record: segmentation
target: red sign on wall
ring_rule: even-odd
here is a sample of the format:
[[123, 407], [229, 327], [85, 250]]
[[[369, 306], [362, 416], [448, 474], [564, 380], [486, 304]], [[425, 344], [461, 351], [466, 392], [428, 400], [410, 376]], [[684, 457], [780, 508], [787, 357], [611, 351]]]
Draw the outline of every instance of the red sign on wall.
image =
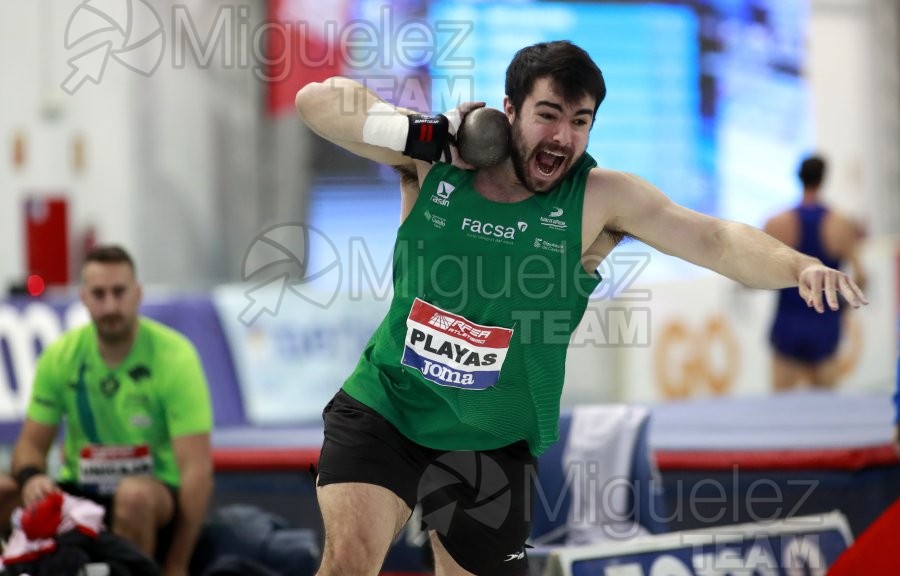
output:
[[25, 199], [25, 241], [27, 276], [37, 275], [41, 277], [46, 285], [66, 285], [69, 281], [69, 247], [68, 202], [65, 197], [57, 196], [31, 195]]
[[343, 73], [345, 60], [344, 45], [345, 26], [348, 18], [348, 0], [269, 0], [265, 58], [267, 62], [265, 69], [267, 85], [267, 110], [271, 116], [294, 111], [294, 97], [300, 88], [311, 82], [318, 82]]

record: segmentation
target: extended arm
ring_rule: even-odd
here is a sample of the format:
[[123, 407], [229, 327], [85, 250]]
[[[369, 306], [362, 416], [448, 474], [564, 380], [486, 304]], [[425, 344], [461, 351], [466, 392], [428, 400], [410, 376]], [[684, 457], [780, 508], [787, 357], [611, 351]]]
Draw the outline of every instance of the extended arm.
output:
[[752, 288], [773, 289], [798, 286], [802, 297], [819, 312], [824, 311], [822, 292], [828, 305], [835, 310], [838, 306], [838, 291], [854, 308], [867, 302], [860, 289], [843, 273], [823, 266], [819, 260], [799, 253], [761, 231], [745, 224], [718, 219], [698, 213], [673, 203], [651, 184], [633, 175], [606, 170], [594, 170], [589, 184], [594, 193], [608, 194], [610, 211], [608, 218], [610, 227], [631, 235], [661, 251], [710, 269]]
[[173, 439], [173, 448], [179, 469], [181, 483], [178, 493], [178, 509], [174, 527], [174, 535], [162, 573], [186, 574], [195, 545], [206, 514], [213, 487], [213, 470], [210, 437], [208, 433], [184, 436]]

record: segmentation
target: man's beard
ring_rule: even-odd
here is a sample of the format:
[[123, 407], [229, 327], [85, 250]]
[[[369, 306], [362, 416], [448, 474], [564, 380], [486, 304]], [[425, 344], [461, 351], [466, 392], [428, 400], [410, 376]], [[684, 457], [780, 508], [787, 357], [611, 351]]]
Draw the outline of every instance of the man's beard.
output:
[[105, 343], [113, 345], [118, 344], [128, 339], [131, 335], [134, 324], [134, 322], [126, 320], [124, 316], [120, 315], [111, 315], [99, 319], [96, 323], [96, 329], [99, 339]]
[[521, 130], [518, 125], [518, 122], [514, 122], [511, 126], [511, 140], [513, 144], [511, 147], [510, 153], [515, 174], [519, 181], [529, 192], [536, 193], [529, 184], [527, 178], [525, 151], [522, 149], [524, 145], [521, 138]]

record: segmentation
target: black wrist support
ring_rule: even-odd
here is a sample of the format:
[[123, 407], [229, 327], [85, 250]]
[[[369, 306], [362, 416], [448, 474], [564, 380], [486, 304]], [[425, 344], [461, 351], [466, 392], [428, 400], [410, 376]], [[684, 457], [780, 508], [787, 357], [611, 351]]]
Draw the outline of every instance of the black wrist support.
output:
[[45, 474], [45, 471], [36, 466], [26, 466], [15, 473], [15, 480], [20, 490], [22, 490], [29, 479], [35, 476]]
[[430, 116], [415, 114], [407, 116], [409, 124], [406, 146], [403, 153], [411, 158], [432, 162], [439, 161], [444, 155], [448, 163], [451, 159], [450, 148], [449, 120], [444, 115]]

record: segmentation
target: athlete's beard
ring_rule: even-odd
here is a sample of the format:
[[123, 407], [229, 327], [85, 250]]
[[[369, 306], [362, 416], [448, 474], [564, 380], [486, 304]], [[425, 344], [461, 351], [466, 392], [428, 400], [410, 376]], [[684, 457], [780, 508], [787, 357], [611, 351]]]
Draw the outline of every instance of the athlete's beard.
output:
[[514, 144], [511, 148], [510, 155], [515, 173], [518, 179], [529, 192], [536, 194], [546, 194], [552, 190], [567, 177], [574, 164], [572, 160], [572, 150], [563, 151], [566, 155], [566, 161], [570, 164], [565, 171], [559, 177], [543, 190], [536, 189], [535, 184], [530, 179], [528, 165], [539, 149], [544, 148], [554, 149], [556, 147], [538, 145], [529, 152], [526, 148], [522, 136], [520, 127], [517, 120], [511, 124], [511, 142]]
[[530, 192], [537, 193], [530, 185], [527, 179], [526, 162], [526, 152], [524, 149], [524, 143], [521, 137], [521, 130], [518, 125], [518, 121], [512, 123], [511, 128], [511, 141], [513, 145], [510, 150], [510, 154], [516, 176], [521, 184]]

